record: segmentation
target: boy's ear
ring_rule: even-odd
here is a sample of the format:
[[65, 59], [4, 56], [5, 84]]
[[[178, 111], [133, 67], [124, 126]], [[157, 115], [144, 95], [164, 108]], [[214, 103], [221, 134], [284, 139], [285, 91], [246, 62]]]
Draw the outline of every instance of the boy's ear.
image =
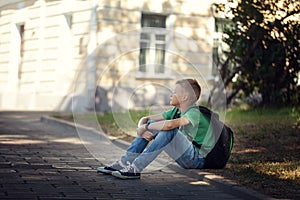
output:
[[185, 93], [182, 97], [182, 101], [187, 101], [189, 98], [190, 97], [186, 94]]

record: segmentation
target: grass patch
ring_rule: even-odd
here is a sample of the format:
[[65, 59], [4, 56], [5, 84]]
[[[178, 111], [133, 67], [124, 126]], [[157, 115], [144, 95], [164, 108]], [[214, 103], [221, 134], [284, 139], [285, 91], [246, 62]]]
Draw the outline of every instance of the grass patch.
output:
[[270, 108], [264, 109], [259, 109], [244, 111], [236, 109], [231, 110], [227, 113], [226, 122], [233, 129], [235, 136], [235, 143], [232, 155], [226, 169], [212, 171], [239, 182], [244, 185], [248, 186], [261, 192], [276, 198], [283, 198], [300, 199], [300, 136], [299, 109], [291, 108], [274, 109]]
[[106, 112], [102, 115], [97, 115], [97, 118], [102, 128], [106, 134], [122, 139], [128, 142], [131, 142], [134, 138], [134, 136], [130, 136], [135, 133], [138, 122], [141, 117], [149, 115], [149, 111], [145, 110], [133, 111], [135, 110], [129, 110], [129, 112], [125, 113], [118, 113]]

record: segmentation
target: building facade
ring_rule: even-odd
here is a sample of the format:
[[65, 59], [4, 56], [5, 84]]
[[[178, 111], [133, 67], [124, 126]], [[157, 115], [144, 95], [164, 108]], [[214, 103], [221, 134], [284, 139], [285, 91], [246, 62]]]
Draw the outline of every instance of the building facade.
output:
[[215, 20], [212, 10], [212, 1], [180, 0], [25, 0], [2, 0], [0, 6], [0, 110], [55, 110], [59, 111], [74, 110], [81, 111], [95, 109], [99, 112], [113, 108], [134, 108], [156, 104], [164, 105], [169, 103], [169, 94], [177, 79], [190, 77], [195, 78], [201, 83], [203, 91], [202, 99], [208, 94], [210, 87], [210, 82], [214, 80], [212, 59], [213, 45], [215, 34]]

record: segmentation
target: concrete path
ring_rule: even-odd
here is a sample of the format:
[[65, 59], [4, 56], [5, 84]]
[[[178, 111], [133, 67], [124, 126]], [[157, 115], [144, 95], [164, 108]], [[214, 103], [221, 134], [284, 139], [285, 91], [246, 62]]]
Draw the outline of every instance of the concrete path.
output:
[[[114, 177], [96, 172], [96, 168], [118, 158], [124, 151], [127, 144], [117, 141], [111, 142], [105, 135], [94, 129], [82, 126], [76, 128], [72, 125], [46, 116], [50, 113], [28, 112], [0, 112], [0, 199], [156, 199], [224, 199], [270, 199], [251, 190], [246, 189], [215, 175], [202, 172], [198, 170], [186, 170], [179, 167], [174, 163], [164, 163], [156, 162], [143, 174], [141, 180], [121, 180]], [[154, 170], [156, 166], [160, 166], [159, 170]]]

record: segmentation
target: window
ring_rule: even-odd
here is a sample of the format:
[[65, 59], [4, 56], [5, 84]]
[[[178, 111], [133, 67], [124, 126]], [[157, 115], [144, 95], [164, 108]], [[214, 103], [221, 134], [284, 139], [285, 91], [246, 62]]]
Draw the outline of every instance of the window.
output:
[[140, 48], [139, 63], [139, 67], [138, 71], [142, 73], [147, 74], [147, 76], [151, 76], [162, 75], [166, 73], [165, 66], [165, 59], [166, 37], [166, 30], [163, 28], [166, 28], [166, 16], [145, 14], [142, 14], [142, 18], [141, 22], [142, 30], [140, 36]]

